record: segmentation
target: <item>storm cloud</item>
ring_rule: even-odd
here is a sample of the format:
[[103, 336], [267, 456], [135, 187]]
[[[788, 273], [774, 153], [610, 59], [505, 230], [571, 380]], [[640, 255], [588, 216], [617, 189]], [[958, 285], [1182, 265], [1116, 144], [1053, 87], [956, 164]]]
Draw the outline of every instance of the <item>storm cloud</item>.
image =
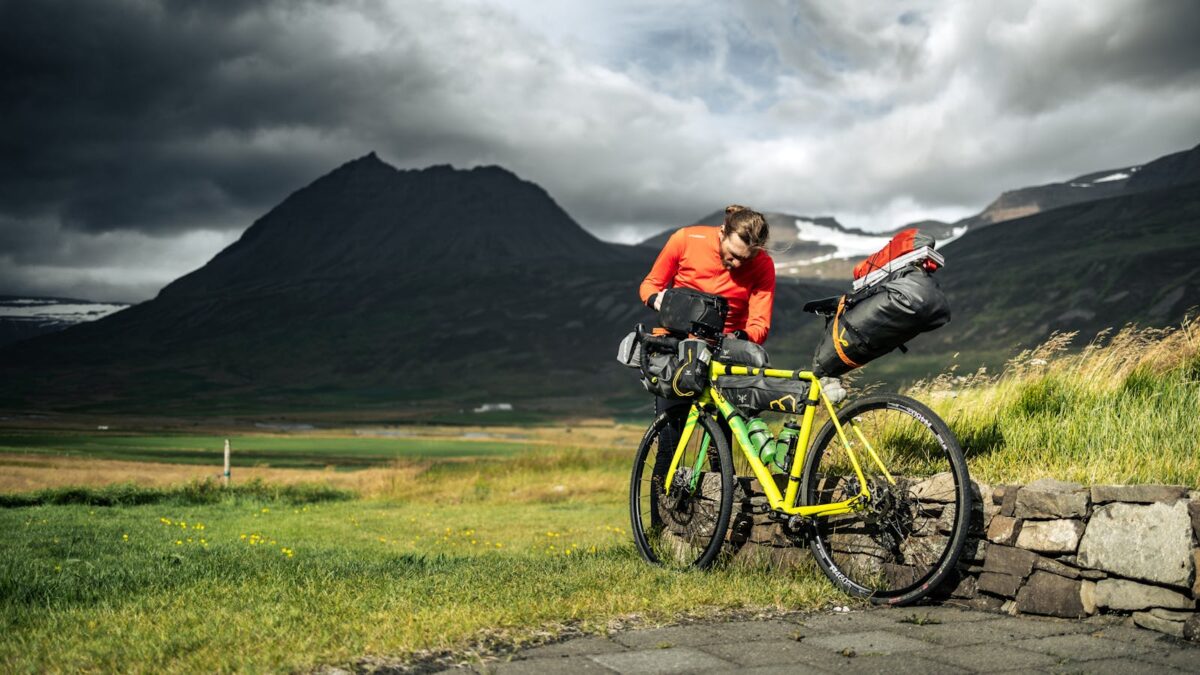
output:
[[629, 240], [695, 219], [730, 201], [807, 214], [831, 214], [854, 226], [881, 229], [924, 217], [958, 218], [978, 210], [1003, 190], [1136, 163], [1200, 143], [1200, 6], [1186, 0], [1004, 3], [884, 2], [651, 3], [290, 1], [0, 0], [0, 293], [36, 293], [135, 301], [203, 263], [286, 195], [336, 166], [372, 150], [397, 167], [502, 165], [546, 188], [579, 222], [602, 238]]

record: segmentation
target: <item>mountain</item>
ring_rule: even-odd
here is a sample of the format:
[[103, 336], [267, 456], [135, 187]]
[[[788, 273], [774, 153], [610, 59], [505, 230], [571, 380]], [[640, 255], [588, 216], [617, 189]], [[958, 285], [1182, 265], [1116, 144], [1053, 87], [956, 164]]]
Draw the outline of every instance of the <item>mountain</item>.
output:
[[[97, 410], [321, 410], [386, 405], [422, 410], [466, 404], [536, 400], [593, 412], [605, 405], [644, 406], [647, 400], [630, 373], [614, 365], [617, 341], [637, 322], [654, 320], [637, 296], [637, 285], [653, 262], [653, 250], [600, 242], [580, 227], [541, 188], [496, 166], [457, 171], [447, 165], [401, 172], [371, 154], [348, 163], [289, 196], [205, 266], [169, 284], [154, 299], [94, 322], [0, 349], [0, 405]], [[787, 283], [779, 290], [782, 303], [795, 307], [829, 289]], [[789, 317], [776, 320], [777, 333], [815, 334], [817, 324]]]
[[[772, 227], [773, 253], [779, 274], [804, 279], [839, 280], [848, 277], [857, 261], [882, 247], [896, 233], [904, 229], [919, 228], [935, 237], [940, 248], [970, 231], [1075, 204], [1183, 185], [1200, 180], [1200, 145], [1193, 149], [1170, 154], [1145, 164], [1088, 173], [1066, 181], [1006, 191], [978, 213], [952, 223], [933, 220], [921, 220], [892, 229], [871, 233], [844, 226], [831, 216], [813, 217], [774, 212], [764, 213]], [[676, 227], [639, 242], [639, 246], [660, 249]], [[698, 220], [698, 224], [720, 225], [723, 221], [723, 211], [717, 211]]]
[[1127, 322], [1160, 326], [1179, 322], [1190, 307], [1200, 305], [1200, 268], [1195, 263], [1200, 252], [1200, 181], [1061, 207], [970, 233], [946, 248], [947, 266], [941, 273], [957, 319], [943, 338], [961, 346], [967, 343], [1001, 346], [1018, 343], [1030, 346], [1057, 330], [1077, 330], [1089, 336], [1105, 328], [1121, 326]]
[[[770, 251], [779, 275], [803, 279], [836, 282], [850, 277], [853, 266], [860, 259], [884, 246], [894, 234], [904, 229], [918, 227], [930, 233], [941, 243], [960, 235], [963, 230], [939, 221], [928, 220], [907, 224], [893, 230], [875, 233], [869, 233], [857, 228], [848, 228], [830, 216], [808, 217], [779, 212], [764, 212], [763, 214], [771, 228]], [[659, 251], [676, 228], [671, 228], [641, 242], [637, 245]], [[724, 210], [714, 212], [697, 221], [696, 224], [721, 225], [724, 221]]]
[[1119, 329], [1130, 322], [1146, 328], [1177, 325], [1200, 306], [1200, 268], [1194, 264], [1200, 254], [1200, 183], [1196, 181], [1068, 205], [970, 232], [943, 249], [948, 264], [936, 274], [952, 308], [953, 320], [945, 327], [911, 341], [908, 356], [891, 356], [867, 367], [873, 376], [899, 382], [938, 373], [954, 362], [969, 371], [980, 365], [1001, 366], [1016, 348], [1033, 348], [1055, 332], [1078, 331], [1077, 348], [1105, 329]]
[[0, 346], [48, 333], [59, 331], [76, 324], [101, 318], [129, 306], [127, 303], [102, 303], [77, 299], [18, 296], [0, 296]]
[[956, 222], [954, 226], [976, 229], [1074, 204], [1183, 185], [1200, 180], [1200, 146], [1165, 156], [1144, 164], [1089, 173], [1064, 182], [1028, 187], [1005, 192], [979, 213]]

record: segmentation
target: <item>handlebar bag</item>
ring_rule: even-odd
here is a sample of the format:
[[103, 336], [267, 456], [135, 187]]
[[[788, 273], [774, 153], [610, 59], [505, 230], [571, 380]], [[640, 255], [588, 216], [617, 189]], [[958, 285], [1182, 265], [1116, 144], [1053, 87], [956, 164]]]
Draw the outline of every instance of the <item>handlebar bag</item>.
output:
[[914, 266], [907, 266], [889, 275], [884, 282], [841, 297], [837, 312], [827, 319], [826, 329], [814, 355], [813, 372], [819, 376], [837, 376], [859, 367], [898, 348], [904, 350], [904, 344], [921, 333], [939, 328], [950, 321], [950, 306], [938, 283], [925, 268]]
[[701, 340], [689, 339], [679, 341], [675, 350], [667, 350], [649, 341], [644, 343], [645, 349], [641, 357], [642, 383], [646, 391], [661, 397], [671, 399], [685, 399], [697, 396], [708, 386], [712, 353], [707, 343]]
[[719, 336], [723, 331], [728, 311], [728, 301], [723, 297], [686, 288], [672, 288], [664, 291], [659, 316], [662, 326], [673, 333], [711, 338]]

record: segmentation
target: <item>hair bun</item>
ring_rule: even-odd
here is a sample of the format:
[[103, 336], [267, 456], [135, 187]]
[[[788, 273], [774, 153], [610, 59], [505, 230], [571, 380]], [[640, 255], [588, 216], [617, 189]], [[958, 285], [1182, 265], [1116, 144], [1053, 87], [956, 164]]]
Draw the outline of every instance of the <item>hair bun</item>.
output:
[[749, 210], [748, 207], [736, 204], [732, 204], [725, 208], [725, 212], [726, 216], [728, 216], [738, 212]]

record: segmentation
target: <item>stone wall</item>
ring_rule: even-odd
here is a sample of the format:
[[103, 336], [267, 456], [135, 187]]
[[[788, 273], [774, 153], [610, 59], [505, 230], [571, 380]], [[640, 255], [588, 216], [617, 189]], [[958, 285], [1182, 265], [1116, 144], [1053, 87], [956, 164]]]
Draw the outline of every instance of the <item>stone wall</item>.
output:
[[[1200, 641], [1200, 614], [1195, 610], [1200, 593], [1200, 493], [1181, 486], [1154, 485], [1086, 487], [1045, 478], [1025, 486], [975, 484], [975, 506], [970, 533], [957, 574], [940, 591], [939, 601], [979, 608], [1080, 619], [1100, 613], [1130, 615], [1137, 625], [1179, 637]], [[738, 558], [770, 561], [777, 564], [803, 564], [808, 552], [778, 524], [757, 513], [766, 502], [756, 480], [740, 478], [738, 507], [729, 538]]]

